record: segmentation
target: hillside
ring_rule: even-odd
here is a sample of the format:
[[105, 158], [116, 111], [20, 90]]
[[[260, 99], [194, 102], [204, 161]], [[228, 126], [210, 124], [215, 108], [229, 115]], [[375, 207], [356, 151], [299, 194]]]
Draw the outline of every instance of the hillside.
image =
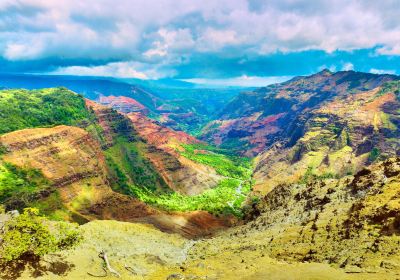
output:
[[391, 75], [379, 75], [349, 71], [333, 73], [326, 70], [313, 75], [304, 77], [297, 77], [284, 83], [271, 85], [254, 91], [241, 93], [231, 102], [227, 104], [216, 120], [208, 124], [203, 130], [201, 138], [214, 143], [222, 147], [234, 149], [249, 156], [254, 156], [263, 151], [272, 144], [279, 142], [283, 142], [288, 145], [294, 145], [299, 138], [305, 134], [302, 130], [305, 122], [313, 110], [324, 108], [336, 100], [342, 100], [347, 97], [351, 98], [355, 94], [369, 91], [375, 89], [389, 81], [398, 80], [399, 77]]
[[[180, 154], [186, 149], [182, 146], [200, 142], [183, 132], [177, 132], [159, 125], [143, 116], [135, 119], [134, 115], [126, 116], [112, 109], [99, 105], [63, 88], [31, 91], [8, 90], [0, 92], [0, 104], [10, 118], [3, 118], [5, 125], [2, 132], [9, 132], [0, 136], [2, 173], [1, 202], [9, 209], [21, 209], [28, 206], [38, 207], [42, 212], [55, 219], [64, 219], [77, 221], [81, 223], [95, 219], [113, 219], [127, 221], [139, 220], [154, 224], [167, 231], [175, 231], [190, 235], [207, 234], [215, 228], [222, 227], [229, 221], [224, 221], [225, 217], [218, 219], [203, 210], [213, 213], [240, 214], [241, 203], [233, 203], [237, 199], [243, 202], [244, 196], [235, 196], [235, 190], [240, 183], [239, 177], [226, 179], [222, 175], [218, 175], [218, 169], [204, 162], [198, 162]], [[24, 189], [16, 188], [23, 183]], [[228, 163], [230, 158], [223, 156]], [[15, 106], [7, 107], [11, 102]], [[227, 205], [231, 201], [235, 206]], [[184, 219], [184, 224], [178, 225]]]
[[[79, 221], [84, 240], [76, 249], [61, 252], [54, 260], [47, 258], [14, 273], [30, 279], [39, 267], [45, 271], [40, 277], [44, 279], [93, 278], [88, 273], [102, 275], [101, 262], [97, 257], [99, 250], [106, 249], [113, 266], [127, 279], [233, 279], [239, 274], [245, 279], [396, 279], [400, 270], [399, 237], [400, 135], [400, 83], [397, 76], [325, 71], [307, 77], [298, 77], [284, 83], [241, 94], [225, 107], [220, 115], [203, 130], [202, 141], [182, 131], [174, 130], [147, 116], [147, 107], [132, 98], [120, 96], [104, 97], [101, 105], [63, 88], [36, 90], [0, 90], [0, 107], [3, 113], [0, 140], [0, 201], [8, 210], [35, 207], [52, 220]], [[43, 269], [45, 262], [62, 265], [63, 269]]]
[[[63, 252], [54, 259], [46, 258], [41, 265], [30, 266], [21, 272], [25, 278], [30, 279], [41, 268], [50, 264], [50, 269], [41, 275], [38, 279], [93, 279], [88, 273], [95, 275], [104, 275], [100, 259], [96, 257], [100, 248], [107, 251], [112, 266], [121, 274], [123, 279], [234, 279], [240, 274], [241, 279], [397, 279], [399, 271], [398, 204], [400, 176], [400, 160], [396, 157], [383, 162], [377, 163], [355, 175], [340, 179], [315, 180], [306, 184], [289, 184], [281, 185], [264, 197], [260, 203], [253, 209], [254, 219], [245, 225], [225, 230], [208, 239], [189, 240], [177, 235], [163, 233], [149, 226], [111, 221], [95, 221], [79, 227], [84, 235], [84, 242], [75, 249]], [[63, 263], [62, 270], [52, 268]], [[105, 279], [110, 279], [114, 276], [108, 275]], [[385, 175], [386, 181], [380, 180]]]
[[9, 89], [20, 89], [22, 88], [31, 90], [54, 87], [64, 87], [82, 95], [91, 100], [101, 104], [111, 106], [115, 109], [125, 113], [134, 112], [139, 111], [148, 116], [159, 121], [164, 125], [176, 130], [182, 130], [192, 134], [197, 135], [205, 124], [216, 117], [225, 104], [235, 97], [242, 89], [211, 89], [193, 88], [193, 84], [176, 81], [173, 83], [168, 82], [166, 86], [163, 81], [148, 82], [140, 80], [128, 80], [98, 77], [65, 76], [59, 75], [55, 76], [41, 75], [26, 75], [0, 74], [0, 88]]
[[253, 177], [256, 181], [255, 191], [267, 192], [280, 183], [287, 182], [307, 181], [310, 177], [334, 178], [357, 172], [364, 166], [370, 164], [378, 159], [384, 159], [398, 154], [399, 146], [399, 112], [400, 104], [398, 96], [399, 86], [397, 76], [368, 74], [350, 71], [333, 73], [324, 71], [308, 77], [298, 77], [284, 83], [241, 94], [225, 108], [219, 120], [210, 123], [203, 131], [202, 139], [210, 141], [222, 147], [234, 149], [246, 155], [256, 156], [256, 165]]

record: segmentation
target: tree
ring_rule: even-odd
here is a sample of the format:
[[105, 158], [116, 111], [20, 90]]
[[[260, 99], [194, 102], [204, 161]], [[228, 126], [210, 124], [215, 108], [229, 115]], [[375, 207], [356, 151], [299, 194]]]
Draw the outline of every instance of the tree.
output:
[[73, 247], [80, 241], [81, 237], [78, 230], [78, 225], [64, 222], [49, 222], [46, 218], [39, 216], [39, 210], [34, 208], [26, 208], [22, 214], [12, 218], [5, 223], [1, 240], [0, 241], [0, 258], [6, 261], [10, 261], [18, 259], [26, 255], [42, 256], [46, 254]]

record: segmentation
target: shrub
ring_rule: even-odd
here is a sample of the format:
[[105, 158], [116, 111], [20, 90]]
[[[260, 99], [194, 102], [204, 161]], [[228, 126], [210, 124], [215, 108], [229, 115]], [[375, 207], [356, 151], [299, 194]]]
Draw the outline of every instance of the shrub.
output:
[[376, 161], [379, 157], [380, 156], [380, 152], [378, 148], [374, 147], [370, 152], [368, 158], [369, 161], [372, 162]]
[[0, 247], [0, 256], [2, 260], [7, 261], [16, 260], [26, 255], [41, 256], [64, 249], [70, 248], [77, 244], [81, 238], [76, 225], [63, 222], [59, 223], [50, 223], [46, 218], [39, 216], [39, 210], [34, 208], [26, 208], [22, 214], [12, 218], [6, 222], [3, 231]]

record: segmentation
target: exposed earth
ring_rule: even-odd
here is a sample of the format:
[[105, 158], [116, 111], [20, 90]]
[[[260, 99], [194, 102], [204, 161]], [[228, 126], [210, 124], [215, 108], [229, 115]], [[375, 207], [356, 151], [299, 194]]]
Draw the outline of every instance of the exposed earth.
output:
[[[347, 71], [334, 73], [326, 70], [307, 77], [297, 77], [287, 82], [241, 93], [230, 91], [229, 100], [222, 100], [213, 92], [205, 93], [214, 105], [224, 107], [208, 115], [204, 107], [195, 102], [190, 106], [181, 105], [178, 92], [168, 98], [136, 86], [107, 82], [102, 89], [114, 85], [108, 94], [94, 91], [95, 85], [82, 91], [86, 98], [65, 88], [30, 90], [13, 89], [0, 91], [0, 201], [8, 212], [34, 206], [50, 220], [76, 222], [84, 239], [76, 248], [1, 266], [1, 279], [75, 279], [116, 278], [105, 267], [99, 253], [106, 254], [111, 266], [125, 279], [400, 279], [400, 96], [399, 76], [392, 75], [377, 75]], [[187, 127], [192, 121], [202, 125], [194, 130]], [[118, 96], [118, 89], [127, 94]]]

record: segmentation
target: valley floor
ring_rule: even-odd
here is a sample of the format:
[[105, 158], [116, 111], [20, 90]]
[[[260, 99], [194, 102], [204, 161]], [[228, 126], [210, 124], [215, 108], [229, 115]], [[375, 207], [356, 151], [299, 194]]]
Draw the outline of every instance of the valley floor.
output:
[[[332, 267], [327, 264], [294, 262], [290, 263], [276, 260], [264, 254], [261, 250], [257, 250], [261, 240], [253, 240], [249, 238], [243, 238], [239, 243], [233, 242], [229, 234], [223, 233], [213, 239], [190, 240], [176, 234], [170, 234], [162, 232], [149, 225], [111, 221], [92, 221], [80, 227], [84, 236], [84, 240], [77, 248], [54, 255], [49, 255], [39, 263], [26, 264], [25, 269], [21, 267], [2, 271], [0, 275], [4, 279], [95, 279], [99, 276], [104, 275], [103, 262], [98, 256], [99, 252], [103, 250], [107, 253], [111, 266], [121, 274], [120, 279], [227, 279], [390, 279], [399, 279], [400, 271], [386, 271], [370, 273], [347, 273], [341, 269]], [[101, 279], [117, 279], [112, 274]]]

